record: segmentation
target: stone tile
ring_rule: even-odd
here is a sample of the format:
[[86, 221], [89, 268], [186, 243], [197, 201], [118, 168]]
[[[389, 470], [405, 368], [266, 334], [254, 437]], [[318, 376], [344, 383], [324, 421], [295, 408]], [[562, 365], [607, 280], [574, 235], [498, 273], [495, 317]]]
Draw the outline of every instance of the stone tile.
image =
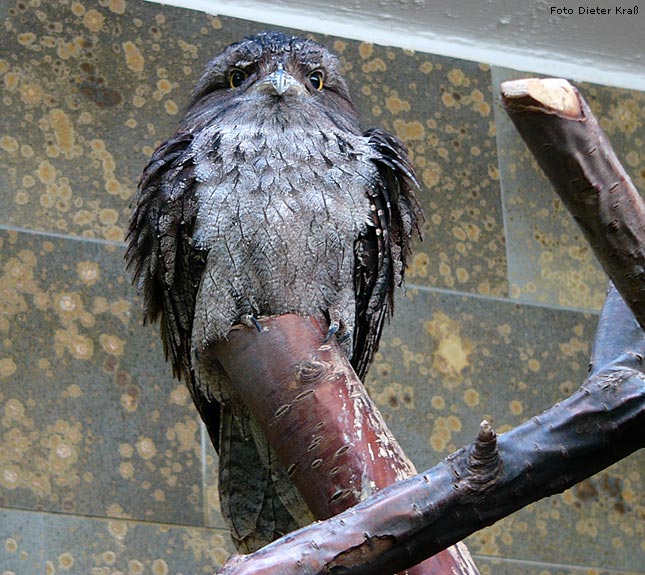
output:
[[129, 214], [128, 203], [142, 170], [155, 146], [171, 134], [204, 63], [233, 38], [221, 31], [222, 20], [202, 13], [145, 2], [73, 3], [58, 1], [35, 4], [10, 0], [0, 55], [0, 76], [4, 86], [2, 100], [5, 112], [0, 120], [0, 160], [7, 169], [0, 174], [2, 188], [11, 191], [0, 196], [1, 224], [118, 241], [123, 239]]
[[0, 509], [0, 564], [6, 574], [25, 575], [63, 573], [126, 573], [134, 575], [148, 573], [212, 574], [222, 565], [232, 550], [227, 534], [221, 530], [163, 525], [125, 520], [111, 520]]
[[198, 418], [184, 384], [172, 380], [169, 367], [165, 364], [157, 330], [141, 326], [140, 302], [136, 300], [124, 270], [122, 247], [22, 233], [0, 231], [0, 381], [0, 443], [0, 505], [103, 516], [118, 516], [166, 522], [203, 524], [202, 461]]
[[486, 65], [444, 57], [337, 39], [329, 43], [341, 57], [355, 101], [366, 125], [379, 125], [400, 137], [408, 146], [423, 189], [420, 198], [425, 212], [424, 241], [415, 245], [407, 278], [410, 283], [495, 296], [508, 295], [506, 267], [490, 72]]
[[477, 566], [480, 571], [481, 575], [641, 575], [644, 571], [616, 571], [601, 569], [564, 565], [513, 560], [495, 559], [487, 557], [475, 556], [474, 559]]
[[[119, 241], [123, 239], [129, 212], [128, 205], [140, 173], [157, 143], [170, 136], [203, 65], [230, 42], [263, 29], [265, 25], [144, 2], [98, 4], [91, 8], [80, 3], [48, 2], [36, 8], [25, 2], [13, 1], [9, 3], [7, 26], [0, 54], [0, 75], [5, 87], [3, 102], [6, 112], [0, 121], [0, 159], [7, 168], [0, 176], [0, 185], [11, 191], [0, 197], [1, 224]], [[495, 295], [507, 294], [501, 206], [498, 182], [490, 77], [487, 66], [330, 37], [314, 36], [340, 54], [365, 125], [382, 125], [398, 135], [409, 144], [424, 190], [421, 199], [426, 211], [425, 242], [416, 250], [409, 278], [418, 283]]]
[[[553, 309], [473, 296], [461, 296], [424, 290], [408, 290], [408, 297], [399, 299], [395, 319], [389, 327], [368, 378], [368, 387], [392, 430], [419, 469], [429, 468], [445, 456], [473, 440], [481, 420], [486, 418], [500, 433], [523, 422], [571, 394], [584, 380], [597, 319], [595, 315]], [[510, 558], [628, 570], [641, 568], [645, 552], [645, 498], [640, 487], [644, 479], [645, 453], [639, 452], [560, 496], [541, 501], [468, 539], [471, 552]]]
[[419, 466], [428, 466], [474, 439], [481, 419], [487, 418], [499, 433], [515, 426], [573, 392], [584, 380], [597, 319], [596, 315], [557, 311], [545, 307], [517, 304], [505, 300], [447, 293], [413, 288], [397, 299], [394, 318], [385, 333], [368, 378], [371, 393], [399, 437], [414, 439], [406, 447]]
[[[522, 141], [508, 117], [498, 104], [496, 116], [501, 182], [504, 201], [509, 277], [512, 297], [523, 301], [596, 310], [602, 306], [607, 284], [607, 279], [582, 234]], [[645, 134], [645, 93], [630, 90], [580, 83], [578, 87], [587, 101], [613, 145], [615, 151], [637, 188], [645, 191], [645, 156], [642, 151]], [[501, 81], [532, 75], [494, 67], [492, 74], [496, 92]]]
[[45, 574], [43, 563], [45, 538], [45, 515], [41, 513], [32, 513], [0, 508], [0, 564], [3, 574], [12, 575]]

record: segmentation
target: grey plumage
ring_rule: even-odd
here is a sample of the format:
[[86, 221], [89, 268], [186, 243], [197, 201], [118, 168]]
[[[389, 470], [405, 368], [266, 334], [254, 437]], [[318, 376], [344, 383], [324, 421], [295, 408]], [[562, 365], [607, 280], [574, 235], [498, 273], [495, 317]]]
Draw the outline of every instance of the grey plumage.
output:
[[144, 300], [146, 320], [160, 319], [164, 344], [177, 376], [183, 378], [220, 454], [220, 489], [223, 512], [242, 551], [252, 550], [312, 519], [241, 400], [233, 394], [226, 377], [204, 352], [212, 341], [225, 338], [233, 325], [255, 317], [287, 313], [324, 314], [334, 327], [358, 375], [363, 378], [376, 350], [385, 317], [392, 311], [394, 287], [401, 284], [411, 236], [421, 213], [412, 191], [417, 182], [401, 141], [377, 128], [362, 132], [336, 57], [315, 42], [277, 33], [263, 33], [229, 46], [206, 67], [176, 133], [156, 150], [143, 175], [132, 208], [127, 257]]

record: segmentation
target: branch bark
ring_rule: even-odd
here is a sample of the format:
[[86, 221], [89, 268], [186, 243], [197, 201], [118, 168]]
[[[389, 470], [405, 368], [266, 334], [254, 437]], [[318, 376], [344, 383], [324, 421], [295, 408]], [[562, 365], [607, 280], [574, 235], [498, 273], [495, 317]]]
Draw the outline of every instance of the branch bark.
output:
[[610, 144], [584, 99], [565, 79], [526, 79], [506, 82], [501, 85], [502, 101], [509, 116], [571, 214], [582, 230], [601, 265], [634, 313], [641, 327], [645, 328], [645, 203], [617, 158]]
[[[228, 374], [239, 397], [243, 398], [308, 506], [317, 519], [325, 519], [357, 504], [375, 491], [416, 474], [415, 469], [388, 428], [335, 338], [324, 342], [328, 327], [323, 318], [285, 315], [260, 319], [261, 330], [238, 325], [229, 334], [227, 340], [218, 342], [209, 350]], [[460, 544], [409, 569], [409, 575], [478, 575], [477, 570], [465, 546]]]
[[406, 568], [482, 528], [541, 498], [558, 493], [645, 446], [645, 335], [616, 290], [612, 288], [602, 314], [593, 354], [595, 368], [583, 386], [568, 399], [500, 437], [483, 421], [475, 442], [453, 454], [428, 471], [378, 492], [359, 504], [323, 522], [315, 523], [283, 538], [251, 555], [231, 557], [219, 575], [319, 574], [350, 575], [387, 575]]

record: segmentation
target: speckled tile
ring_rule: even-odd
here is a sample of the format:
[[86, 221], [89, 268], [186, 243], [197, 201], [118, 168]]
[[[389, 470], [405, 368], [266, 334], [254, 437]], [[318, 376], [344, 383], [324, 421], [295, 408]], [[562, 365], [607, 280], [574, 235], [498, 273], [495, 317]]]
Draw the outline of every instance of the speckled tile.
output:
[[475, 555], [474, 559], [477, 566], [480, 571], [481, 575], [642, 575], [645, 571], [616, 571], [601, 569], [555, 564], [533, 562], [512, 560], [494, 559]]
[[495, 296], [508, 295], [506, 267], [490, 72], [487, 65], [363, 43], [336, 40], [328, 44], [341, 56], [355, 101], [366, 125], [379, 125], [400, 137], [408, 146], [423, 189], [420, 197], [426, 216], [423, 242], [415, 245], [407, 278], [411, 283]]
[[[512, 297], [523, 301], [598, 310], [604, 300], [606, 277], [579, 229], [539, 168], [504, 111], [497, 105], [496, 115], [501, 181], [504, 201], [509, 277]], [[615, 152], [638, 189], [645, 190], [645, 155], [642, 148], [645, 135], [645, 93], [589, 84], [578, 84], [578, 88], [586, 99], [612, 144]], [[501, 81], [532, 75], [494, 67], [492, 77], [496, 91]]]
[[56, 573], [90, 573], [94, 575], [122, 574], [139, 575], [147, 574], [158, 575], [174, 574], [193, 575], [214, 573], [223, 563], [232, 551], [232, 546], [226, 533], [221, 530], [172, 526], [123, 520], [94, 519], [82, 517], [0, 509], [0, 564], [5, 575], [52, 575]]
[[28, 228], [118, 241], [123, 239], [129, 213], [128, 203], [142, 169], [158, 141], [172, 132], [191, 85], [207, 56], [198, 57], [197, 42], [209, 43], [216, 50], [219, 19], [196, 12], [167, 8], [141, 1], [110, 0], [98, 2], [9, 2], [0, 52], [0, 76], [3, 83], [2, 101], [5, 111], [0, 122], [0, 160], [7, 168], [0, 177], [3, 188], [11, 191], [0, 196], [1, 223]]
[[32, 575], [45, 573], [43, 562], [45, 540], [44, 533], [45, 515], [41, 513], [32, 513], [0, 508], [0, 565], [3, 575]]
[[[400, 298], [394, 322], [388, 329], [368, 378], [369, 389], [392, 430], [419, 469], [429, 468], [445, 456], [474, 439], [480, 421], [485, 418], [500, 433], [523, 422], [571, 394], [584, 380], [597, 319], [594, 314], [585, 314], [474, 296], [460, 296], [424, 290], [409, 290], [407, 298]], [[537, 503], [469, 538], [468, 545], [473, 553], [539, 561], [620, 569], [634, 569], [642, 567], [645, 550], [645, 498], [641, 487], [644, 479], [645, 453], [641, 451], [560, 496]]]
[[[0, 175], [0, 185], [12, 191], [0, 197], [1, 224], [121, 241], [128, 221], [128, 203], [143, 167], [156, 144], [171, 134], [204, 63], [230, 42], [263, 29], [264, 25], [137, 1], [114, 0], [95, 3], [53, 1], [36, 5], [19, 0], [10, 2], [4, 40], [0, 52], [0, 77], [4, 84], [3, 104], [8, 111], [0, 122], [0, 161], [9, 168]], [[399, 135], [409, 145], [424, 188], [421, 200], [426, 210], [425, 243], [417, 248], [409, 276], [418, 283], [494, 295], [507, 294], [502, 223], [489, 70], [485, 65], [310, 34], [339, 53], [365, 126], [380, 125]]]
[[573, 392], [584, 380], [597, 320], [597, 315], [557, 311], [542, 306], [521, 305], [499, 299], [444, 293], [421, 289], [408, 289], [406, 296], [398, 298], [393, 321], [385, 329], [384, 336], [368, 377], [368, 384], [378, 406], [384, 410], [386, 418], [401, 438], [416, 438], [406, 448], [419, 466], [429, 466], [474, 438], [481, 420], [485, 418], [500, 432], [515, 426]]
[[142, 328], [140, 307], [123, 269], [122, 247], [22, 233], [0, 231], [0, 416], [0, 504], [6, 506], [194, 524], [203, 524], [202, 461], [198, 419], [185, 386], [172, 380], [155, 328]]

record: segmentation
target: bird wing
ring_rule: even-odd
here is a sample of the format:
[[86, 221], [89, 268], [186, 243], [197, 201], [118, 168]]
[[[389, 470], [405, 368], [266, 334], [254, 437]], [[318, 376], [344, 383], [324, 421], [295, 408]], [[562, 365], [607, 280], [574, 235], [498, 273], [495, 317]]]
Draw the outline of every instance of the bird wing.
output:
[[419, 187], [404, 144], [394, 136], [379, 128], [370, 128], [364, 135], [376, 153], [373, 160], [377, 167], [378, 177], [376, 184], [367, 190], [371, 203], [371, 210], [366, 231], [359, 236], [355, 243], [355, 263], [354, 286], [356, 297], [356, 316], [351, 363], [358, 376], [363, 379], [377, 349], [385, 318], [392, 314], [394, 302], [394, 289], [402, 284], [407, 256], [410, 251], [410, 238], [415, 229], [420, 236], [419, 222], [422, 218], [422, 212], [413, 192]]
[[159, 319], [166, 358], [171, 360], [174, 374], [178, 379], [184, 379], [216, 449], [218, 448], [220, 420], [220, 407], [218, 403], [205, 397], [197, 385], [191, 359], [191, 338], [196, 294], [205, 263], [205, 256], [194, 249], [191, 239], [198, 208], [195, 192], [196, 180], [194, 176], [195, 165], [189, 149], [193, 139], [193, 134], [179, 132], [156, 150], [144, 171], [132, 205], [132, 212], [127, 239], [128, 245], [126, 257], [139, 291], [144, 301], [144, 321], [153, 322]]

